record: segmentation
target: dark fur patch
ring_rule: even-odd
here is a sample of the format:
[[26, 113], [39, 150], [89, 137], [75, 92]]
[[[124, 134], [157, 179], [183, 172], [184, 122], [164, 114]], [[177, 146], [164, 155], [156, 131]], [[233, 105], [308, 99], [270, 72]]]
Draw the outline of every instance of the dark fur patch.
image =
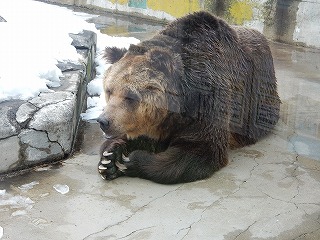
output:
[[173, 58], [173, 54], [168, 51], [169, 50], [158, 48], [157, 48], [150, 50], [147, 54], [147, 58], [151, 65], [161, 72], [168, 74], [172, 74], [175, 68], [175, 63]]
[[124, 56], [127, 51], [128, 50], [124, 48], [110, 47], [106, 47], [104, 53], [103, 57], [107, 62], [112, 64], [118, 61]]
[[135, 45], [131, 44], [129, 48], [129, 52], [133, 54], [140, 55], [142, 55], [147, 52], [148, 49], [142, 46]]

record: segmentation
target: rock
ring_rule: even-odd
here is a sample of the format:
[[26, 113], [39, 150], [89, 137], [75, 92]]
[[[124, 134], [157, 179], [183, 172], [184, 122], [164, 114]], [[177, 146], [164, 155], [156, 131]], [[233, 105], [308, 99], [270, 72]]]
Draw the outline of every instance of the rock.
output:
[[71, 71], [81, 70], [84, 71], [85, 69], [84, 65], [74, 63], [70, 62], [58, 62], [57, 66], [62, 72]]
[[[86, 88], [87, 87], [83, 84], [82, 83], [84, 80], [84, 75], [82, 72], [78, 71], [76, 72], [64, 72], [64, 76], [61, 79], [61, 81], [62, 85], [57, 89], [60, 91], [66, 91], [72, 93], [77, 93], [78, 90], [82, 88]], [[80, 85], [82, 86], [79, 86]]]
[[16, 114], [16, 119], [19, 124], [20, 124], [24, 123], [28, 121], [36, 111], [38, 109], [35, 106], [29, 103], [23, 103], [19, 108]]
[[9, 111], [12, 109], [9, 107], [5, 107], [7, 106], [0, 108], [0, 117], [1, 115], [0, 122], [0, 130], [1, 128], [0, 135], [0, 139], [9, 137], [17, 134], [17, 130], [10, 120], [10, 116]]
[[69, 35], [73, 40], [71, 44], [72, 45], [77, 49], [87, 49], [89, 50], [96, 45], [97, 39], [97, 37], [95, 33], [90, 31], [84, 30], [81, 33], [75, 34], [70, 33]]
[[0, 16], [0, 22], [7, 22], [4, 18]]
[[19, 140], [17, 136], [14, 136], [9, 138], [1, 140], [0, 149], [1, 157], [0, 172], [3, 172], [8, 170], [12, 168], [18, 164], [19, 160], [19, 151], [20, 147], [19, 144]]
[[41, 93], [39, 96], [39, 97], [34, 98], [28, 102], [39, 108], [41, 108], [45, 106], [53, 104], [64, 101], [65, 100], [69, 100], [73, 98], [74, 96], [72, 93], [60, 91], [60, 92]]
[[38, 111], [30, 122], [28, 127], [36, 130], [48, 132], [47, 133], [50, 141], [57, 142], [61, 145], [62, 149], [65, 153], [69, 153], [71, 150], [72, 139], [73, 131], [72, 133], [73, 125], [73, 111], [75, 107], [75, 100], [67, 99], [63, 101], [45, 106]]
[[56, 142], [53, 142], [49, 140], [47, 133], [42, 131], [38, 131], [30, 129], [31, 130], [23, 130], [19, 136], [22, 145], [26, 145], [24, 153], [25, 159], [26, 161], [31, 162], [43, 160], [47, 158], [49, 156], [55, 156], [59, 156], [60, 157], [64, 155], [60, 145]]

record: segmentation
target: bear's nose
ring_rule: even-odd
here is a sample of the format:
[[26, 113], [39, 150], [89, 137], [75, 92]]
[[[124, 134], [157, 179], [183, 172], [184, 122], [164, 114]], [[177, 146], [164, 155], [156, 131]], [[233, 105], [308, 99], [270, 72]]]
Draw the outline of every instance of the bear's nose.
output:
[[99, 116], [97, 119], [97, 121], [100, 125], [100, 128], [104, 131], [105, 131], [109, 128], [110, 124], [109, 120], [103, 116]]

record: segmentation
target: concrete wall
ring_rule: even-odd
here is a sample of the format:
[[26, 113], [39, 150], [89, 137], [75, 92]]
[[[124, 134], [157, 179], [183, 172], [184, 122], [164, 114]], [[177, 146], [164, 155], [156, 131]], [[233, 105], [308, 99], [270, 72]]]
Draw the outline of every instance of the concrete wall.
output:
[[83, 64], [67, 63], [59, 63], [58, 66], [63, 74], [60, 87], [52, 88], [50, 92], [40, 93], [38, 96], [28, 100], [16, 100], [1, 102], [0, 105], [0, 182], [8, 173], [10, 174], [19, 170], [23, 171], [34, 166], [44, 164], [63, 159], [71, 155], [75, 147], [76, 140], [80, 118], [80, 114], [86, 106], [86, 90], [88, 82], [94, 78], [95, 68], [94, 64], [96, 45], [96, 34], [89, 31], [83, 31], [82, 33], [69, 35], [73, 40], [72, 44], [81, 55]]
[[320, 48], [320, 41], [317, 40], [320, 36], [320, 0], [48, 0], [46, 1], [92, 8], [105, 9], [109, 11], [114, 11], [159, 19], [172, 20], [198, 10], [206, 10], [226, 19], [229, 23], [248, 26], [257, 29], [265, 34], [269, 39], [299, 45]]

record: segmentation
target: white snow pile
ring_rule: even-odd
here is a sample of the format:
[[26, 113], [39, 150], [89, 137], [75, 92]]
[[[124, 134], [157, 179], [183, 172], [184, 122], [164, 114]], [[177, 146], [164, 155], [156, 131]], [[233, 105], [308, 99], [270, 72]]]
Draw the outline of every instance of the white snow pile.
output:
[[23, 196], [19, 195], [13, 195], [6, 192], [6, 190], [0, 190], [0, 207], [3, 207], [12, 209], [16, 209], [16, 211], [12, 213], [12, 216], [22, 215], [27, 213], [26, 210], [30, 210], [33, 206], [34, 202], [28, 197]]
[[[72, 39], [68, 33], [78, 33], [85, 29], [97, 32], [98, 42], [97, 50], [104, 49], [105, 46], [112, 46], [127, 47], [132, 43], [136, 43], [139, 41], [134, 38], [118, 38], [100, 34], [96, 29], [94, 24], [89, 24], [84, 20], [91, 15], [80, 13], [75, 13], [66, 8], [35, 1], [27, 0], [0, 0], [0, 16], [4, 18], [7, 22], [0, 22], [0, 102], [12, 99], [21, 99], [25, 100], [36, 96], [41, 92], [46, 92], [51, 91], [50, 88], [59, 86], [62, 74], [56, 65], [59, 61], [78, 62], [82, 57], [78, 55], [75, 48], [71, 45]], [[101, 101], [98, 97], [102, 91], [102, 73], [106, 68], [99, 57], [97, 59], [99, 65], [98, 72], [100, 74], [89, 86], [89, 93], [95, 96], [88, 100], [90, 108], [87, 113], [83, 115], [83, 119], [90, 119], [97, 115], [96, 111], [102, 108], [96, 106]]]
[[39, 184], [39, 183], [38, 181], [34, 181], [27, 184], [24, 184], [18, 187], [21, 191], [25, 192], [33, 188], [34, 186]]
[[41, 91], [49, 91], [48, 87], [56, 87], [60, 85], [59, 78], [62, 74], [56, 65], [58, 61], [78, 61], [81, 57], [71, 45], [72, 39], [68, 34], [81, 32], [84, 28], [90, 30], [95, 30], [94, 25], [87, 23], [82, 19], [74, 15], [71, 10], [39, 2], [27, 0], [0, 0], [0, 15], [8, 22], [0, 22], [0, 32], [1, 36], [0, 41], [1, 50], [0, 59], [0, 101], [11, 99], [27, 99], [36, 95]]
[[67, 185], [60, 184], [57, 184], [53, 185], [53, 188], [58, 192], [62, 194], [65, 194], [69, 192], [69, 186]]

